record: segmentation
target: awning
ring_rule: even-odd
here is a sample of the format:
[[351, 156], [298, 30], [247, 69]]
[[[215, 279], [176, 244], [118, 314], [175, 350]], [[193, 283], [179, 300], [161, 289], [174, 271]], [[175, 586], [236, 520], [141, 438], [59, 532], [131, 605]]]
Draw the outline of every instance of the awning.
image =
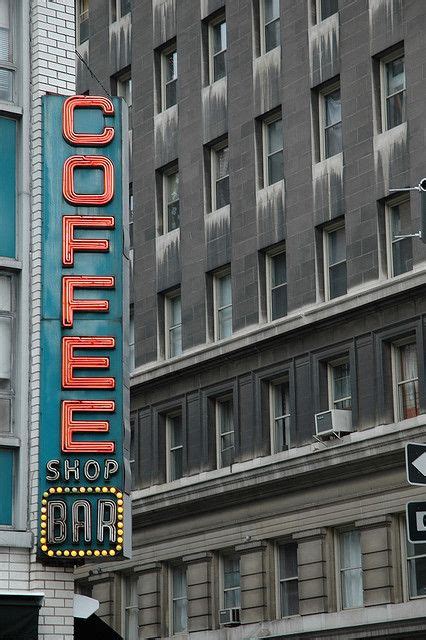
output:
[[79, 618], [75, 618], [74, 623], [74, 640], [122, 640], [124, 639], [108, 625], [99, 618], [96, 614], [92, 614], [89, 618], [85, 619]]
[[2, 593], [0, 596], [0, 640], [38, 640], [38, 623], [39, 611], [42, 601], [43, 595], [29, 593], [23, 594], [13, 593], [15, 594]]

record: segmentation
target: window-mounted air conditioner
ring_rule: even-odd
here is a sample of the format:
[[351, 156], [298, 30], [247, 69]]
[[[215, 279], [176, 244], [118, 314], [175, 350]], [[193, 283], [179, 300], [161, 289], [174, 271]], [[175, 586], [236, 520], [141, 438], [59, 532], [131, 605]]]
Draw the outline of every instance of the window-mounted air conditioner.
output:
[[342, 435], [347, 434], [353, 431], [352, 422], [352, 410], [337, 409], [333, 409], [315, 414], [315, 420], [316, 436], [321, 439], [325, 439], [333, 437], [339, 437]]
[[223, 609], [219, 611], [219, 619], [220, 625], [229, 627], [234, 626], [240, 625], [241, 621], [240, 614], [240, 608], [235, 607], [231, 608]]

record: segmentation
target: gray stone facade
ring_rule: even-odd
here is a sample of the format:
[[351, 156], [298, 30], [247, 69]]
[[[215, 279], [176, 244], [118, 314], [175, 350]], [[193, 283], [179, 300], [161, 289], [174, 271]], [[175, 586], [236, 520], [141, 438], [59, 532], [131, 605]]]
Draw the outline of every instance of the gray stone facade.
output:
[[[409, 486], [405, 480], [404, 443], [425, 440], [426, 244], [412, 239], [413, 268], [392, 278], [388, 217], [393, 201], [390, 189], [417, 184], [426, 170], [424, 137], [426, 8], [422, 0], [339, 0], [339, 11], [322, 21], [316, 19], [312, 0], [283, 0], [280, 4], [280, 46], [263, 54], [259, 0], [132, 0], [132, 12], [110, 24], [104, 0], [90, 1], [90, 39], [79, 49], [102, 86], [79, 64], [78, 91], [95, 94], [112, 91], [118, 74], [131, 71], [133, 97], [134, 303], [136, 363], [132, 376], [133, 454], [133, 560], [76, 570], [80, 585], [102, 601], [102, 616], [127, 638], [166, 638], [173, 634], [173, 567], [186, 566], [187, 629], [182, 636], [196, 640], [239, 640], [250, 638], [425, 638], [424, 602], [414, 594], [409, 578], [403, 511], [409, 499], [426, 499], [426, 490]], [[349, 364], [353, 433], [318, 442], [315, 436], [315, 414], [330, 409], [329, 366], [344, 357]], [[399, 51], [405, 53], [406, 119], [386, 131], [381, 105], [383, 64]], [[342, 598], [342, 570], [339, 542], [347, 529], [359, 532], [363, 606], [345, 608]], [[334, 222], [345, 223], [347, 294], [328, 300], [324, 235]], [[343, 152], [324, 159], [321, 150], [321, 98], [336, 81], [340, 81]], [[418, 410], [401, 416], [398, 407], [397, 348], [409, 341], [416, 345]], [[262, 138], [265, 118], [282, 114], [284, 179], [264, 187]], [[287, 316], [268, 322], [268, 263], [270, 252], [285, 246], [287, 265]], [[215, 342], [212, 278], [223, 267], [231, 267], [233, 336]], [[297, 544], [298, 614], [281, 617], [279, 557], [280, 544]], [[219, 610], [224, 607], [223, 560], [230, 553], [239, 557], [241, 625], [227, 629], [219, 624]], [[228, 139], [230, 205], [211, 212], [210, 152], [215, 143]], [[273, 383], [285, 379], [289, 386], [289, 450], [277, 452], [273, 446], [270, 393]], [[180, 229], [160, 235], [161, 173], [178, 162]], [[211, 84], [208, 79], [208, 24], [222, 14], [227, 18], [227, 76]], [[179, 287], [182, 298], [182, 355], [164, 358], [164, 296]], [[233, 398], [234, 447], [231, 465], [218, 468], [217, 399]], [[178, 60], [177, 105], [161, 111], [161, 53], [176, 43]], [[170, 482], [166, 417], [177, 412], [182, 413], [182, 477]], [[117, 611], [113, 594], [124, 590], [129, 582], [136, 581], [138, 621]], [[414, 191], [409, 206], [412, 233], [420, 227], [420, 199]]]

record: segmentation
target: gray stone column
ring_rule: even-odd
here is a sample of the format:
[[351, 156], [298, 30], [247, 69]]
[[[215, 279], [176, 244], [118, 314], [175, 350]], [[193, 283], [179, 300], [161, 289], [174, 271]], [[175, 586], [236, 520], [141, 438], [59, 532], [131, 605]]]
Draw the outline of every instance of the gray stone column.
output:
[[161, 599], [162, 565], [159, 563], [151, 563], [140, 567], [135, 567], [134, 570], [138, 575], [137, 591], [138, 595], [139, 619], [139, 634], [140, 638], [161, 637]]
[[188, 631], [191, 632], [210, 630], [212, 623], [212, 563], [213, 555], [210, 553], [200, 553], [183, 557], [183, 562], [187, 564], [187, 582], [188, 604]]
[[361, 543], [364, 593], [364, 605], [369, 606], [381, 604], [387, 604], [401, 600], [400, 591], [400, 563], [395, 563], [393, 559], [393, 553], [399, 550], [399, 531], [397, 519], [389, 516], [381, 516], [356, 522], [355, 526], [361, 530]]
[[267, 554], [266, 556], [267, 543], [263, 541], [254, 541], [235, 546], [236, 553], [240, 554], [241, 598], [241, 620], [243, 624], [260, 622], [266, 619], [266, 594]]
[[299, 610], [301, 615], [324, 613], [330, 610], [331, 603], [329, 598], [334, 580], [328, 580], [333, 574], [333, 563], [330, 557], [331, 566], [327, 567], [327, 546], [327, 537], [331, 535], [324, 528], [320, 528], [301, 533], [294, 537], [298, 544], [298, 565], [299, 587]]

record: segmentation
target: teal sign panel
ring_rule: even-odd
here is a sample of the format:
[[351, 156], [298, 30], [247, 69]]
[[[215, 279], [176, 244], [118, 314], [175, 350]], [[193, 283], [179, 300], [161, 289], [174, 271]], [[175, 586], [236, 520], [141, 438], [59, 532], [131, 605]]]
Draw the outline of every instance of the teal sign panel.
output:
[[4, 449], [0, 448], [0, 525], [12, 525], [12, 512], [13, 490], [13, 452], [9, 449]]
[[0, 237], [0, 256], [12, 258], [16, 258], [16, 121], [9, 118], [0, 117], [0, 200], [1, 204], [0, 219], [1, 230]]
[[43, 100], [43, 185], [40, 453], [40, 510], [39, 555], [43, 562], [71, 562], [92, 557], [99, 559], [128, 555], [130, 533], [129, 516], [129, 465], [127, 456], [129, 441], [127, 351], [124, 347], [123, 330], [127, 322], [128, 300], [127, 296], [128, 270], [127, 248], [123, 244], [127, 223], [127, 178], [122, 141], [123, 120], [121, 100], [81, 96], [45, 96]]

